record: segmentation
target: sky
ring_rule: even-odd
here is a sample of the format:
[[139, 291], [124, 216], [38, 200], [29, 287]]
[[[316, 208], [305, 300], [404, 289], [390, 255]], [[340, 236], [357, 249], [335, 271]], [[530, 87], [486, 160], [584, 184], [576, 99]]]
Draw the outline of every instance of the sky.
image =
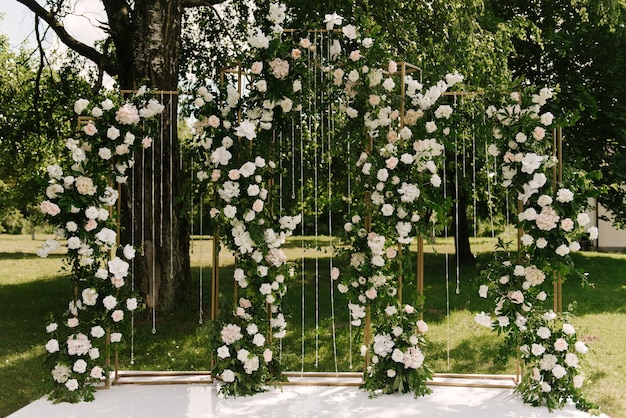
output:
[[[0, 3], [0, 14], [4, 14], [0, 23], [0, 33], [3, 33], [9, 37], [11, 47], [17, 49], [24, 40], [28, 41], [31, 47], [35, 45], [34, 36], [34, 15], [31, 11], [16, 0], [2, 0]], [[89, 45], [93, 45], [94, 41], [104, 38], [104, 33], [95, 27], [97, 24], [97, 19], [103, 19], [105, 15], [101, 1], [96, 0], [74, 0], [74, 13], [65, 21], [66, 29], [72, 36]], [[52, 47], [59, 45], [55, 35], [48, 35], [46, 45]]]
[[[26, 48], [34, 48], [36, 45], [34, 29], [34, 13], [16, 0], [0, 0], [0, 32], [8, 36], [11, 48], [17, 51], [25, 43]], [[106, 16], [102, 4], [99, 0], [71, 0], [74, 7], [74, 14], [68, 16], [64, 22], [65, 27], [68, 33], [78, 40], [93, 47], [95, 41], [104, 39], [105, 35], [103, 31], [98, 28], [98, 22], [104, 20]], [[43, 48], [65, 50], [66, 48], [58, 39], [52, 30], [48, 29]], [[114, 83], [112, 79], [105, 74], [104, 83], [105, 87], [112, 87]], [[49, 26], [42, 22], [40, 28], [40, 34]], [[44, 3], [40, 0], [39, 3]]]

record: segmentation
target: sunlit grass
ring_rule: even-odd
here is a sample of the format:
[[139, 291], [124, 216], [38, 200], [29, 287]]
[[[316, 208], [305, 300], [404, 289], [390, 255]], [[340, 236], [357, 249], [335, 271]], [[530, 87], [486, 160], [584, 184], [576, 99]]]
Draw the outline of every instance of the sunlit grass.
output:
[[[45, 340], [45, 317], [50, 311], [58, 315], [66, 308], [73, 291], [70, 281], [59, 270], [62, 264], [61, 253], [42, 260], [34, 255], [43, 238], [31, 242], [30, 237], [1, 235], [0, 240], [0, 349], [0, 416], [5, 416], [41, 395], [37, 386], [45, 375], [42, 365]], [[473, 238], [471, 247], [477, 255], [477, 265], [456, 270], [453, 239], [437, 239], [434, 244], [425, 243], [425, 293], [427, 297], [424, 318], [429, 324], [428, 361], [434, 372], [510, 374], [516, 372], [513, 358], [504, 363], [495, 361], [501, 339], [475, 324], [473, 316], [482, 310], [490, 310], [491, 306], [477, 295], [478, 273], [488, 260], [495, 241], [491, 238]], [[333, 307], [329, 274], [331, 252], [329, 248], [314, 251], [315, 238], [292, 237], [285, 249], [290, 258], [298, 263], [298, 275], [302, 270], [301, 262], [304, 258], [305, 280], [294, 283], [286, 296], [285, 307], [289, 322], [289, 331], [283, 342], [280, 355], [286, 370], [293, 371], [358, 371], [362, 369], [360, 328], [350, 327], [345, 298], [335, 290]], [[564, 306], [575, 303], [576, 324], [590, 347], [584, 371], [588, 380], [585, 390], [588, 399], [600, 405], [603, 411], [614, 418], [626, 417], [626, 402], [623, 395], [626, 391], [625, 367], [626, 317], [626, 254], [588, 253], [576, 254], [576, 266], [588, 272], [593, 287], [583, 288], [572, 279], [564, 284]], [[197, 290], [194, 305], [167, 317], [158, 317], [155, 324], [147, 315], [136, 318], [133, 342], [119, 357], [121, 369], [148, 370], [207, 370], [210, 366], [211, 349], [207, 335], [207, 330], [211, 283], [212, 245], [210, 237], [194, 237], [191, 255], [193, 279]], [[220, 289], [226, 295], [232, 292], [233, 254], [223, 250], [220, 255]], [[415, 299], [415, 283], [407, 279], [404, 290], [404, 301], [410, 303]], [[317, 237], [318, 245], [328, 245], [330, 237]], [[309, 247], [303, 252], [300, 245], [304, 242]], [[200, 305], [204, 312], [200, 325]], [[335, 248], [340, 243], [333, 239]], [[305, 302], [302, 306], [302, 288]]]

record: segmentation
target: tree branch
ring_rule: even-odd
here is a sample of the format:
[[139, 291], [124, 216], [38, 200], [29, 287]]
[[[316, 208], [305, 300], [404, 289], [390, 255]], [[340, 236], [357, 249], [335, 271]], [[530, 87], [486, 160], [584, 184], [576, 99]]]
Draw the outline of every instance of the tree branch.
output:
[[182, 3], [183, 8], [189, 8], [205, 6], [213, 6], [221, 3], [225, 0], [183, 0]]
[[65, 45], [79, 54], [99, 65], [104, 62], [104, 68], [106, 72], [112, 75], [116, 75], [119, 71], [118, 66], [109, 60], [101, 53], [95, 49], [77, 40], [68, 33], [62, 23], [54, 15], [37, 3], [37, 0], [16, 0], [20, 3], [27, 7], [41, 19], [47, 23]]

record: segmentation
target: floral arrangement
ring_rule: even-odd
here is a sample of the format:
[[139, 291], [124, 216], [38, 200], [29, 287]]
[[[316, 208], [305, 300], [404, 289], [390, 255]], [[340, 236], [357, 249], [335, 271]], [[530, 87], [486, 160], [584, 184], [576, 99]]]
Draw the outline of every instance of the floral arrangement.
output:
[[[275, 216], [276, 201], [270, 199], [276, 193], [273, 181], [278, 169], [268, 148], [272, 128], [293, 109], [294, 101], [285, 97], [276, 102], [265, 96], [269, 85], [293, 89], [295, 82], [287, 77], [293, 68], [294, 53], [290, 59], [273, 58], [269, 63], [254, 60], [248, 69], [255, 79], [244, 105], [239, 92], [230, 84], [211, 91], [205, 87], [198, 90], [194, 104], [197, 108], [194, 140], [191, 149], [199, 162], [196, 174], [198, 189], [212, 198], [210, 216], [219, 231], [224, 245], [235, 253], [236, 267], [233, 276], [238, 300], [222, 309], [211, 341], [215, 344], [216, 361], [211, 373], [221, 380], [220, 393], [229, 396], [248, 395], [264, 391], [266, 386], [280, 380], [281, 367], [276, 355], [279, 340], [286, 335], [286, 322], [281, 309], [281, 299], [295, 273], [281, 247], [301, 221], [300, 216]], [[256, 50], [269, 48], [270, 39], [258, 30], [250, 34], [249, 45]], [[269, 17], [277, 26], [285, 19], [284, 6], [272, 5]]]
[[550, 410], [563, 407], [569, 399], [575, 402], [578, 408], [586, 410], [590, 409], [594, 406], [587, 402], [581, 392], [584, 380], [584, 376], [580, 370], [581, 358], [588, 350], [586, 344], [579, 339], [575, 327], [570, 323], [568, 315], [564, 314], [558, 315], [550, 310], [543, 315], [533, 317], [528, 327], [534, 331], [523, 333], [520, 340], [520, 354], [527, 370], [516, 390], [527, 404], [538, 405], [545, 404]]
[[51, 335], [46, 345], [46, 364], [52, 371], [47, 386], [52, 400], [74, 402], [93, 399], [94, 385], [102, 384], [109, 376], [111, 354], [119, 349], [127, 334], [126, 326], [130, 313], [142, 307], [141, 301], [127, 283], [136, 251], [132, 246], [119, 244], [115, 220], [112, 216], [119, 194], [110, 179], [121, 185], [127, 181], [127, 170], [133, 166], [135, 151], [152, 146], [150, 133], [157, 127], [156, 117], [164, 108], [145, 88], [141, 88], [132, 98], [117, 103], [107, 98], [98, 103], [92, 103], [85, 99], [78, 100], [74, 107], [76, 114], [86, 116], [86, 122], [73, 138], [67, 140], [66, 146], [71, 155], [68, 167], [53, 165], [48, 167], [48, 184], [45, 191], [47, 199], [40, 204], [50, 223], [57, 226], [55, 239], [47, 240], [37, 253], [43, 257], [65, 245], [67, 252], [65, 262], [70, 271], [75, 293], [62, 319], [58, 321], [51, 317], [45, 330]]
[[373, 341], [371, 347], [361, 347], [364, 354], [370, 349], [372, 353], [371, 361], [365, 372], [365, 384], [362, 386], [374, 396], [384, 394], [413, 392], [415, 397], [431, 393], [431, 389], [425, 385], [427, 381], [432, 379], [432, 373], [424, 363], [425, 357], [423, 350], [426, 345], [424, 334], [428, 329], [427, 324], [419, 318], [419, 311], [409, 304], [403, 305], [397, 302], [384, 308], [384, 313], [373, 325]]
[[[557, 171], [558, 160], [552, 154], [553, 143], [545, 131], [553, 124], [554, 116], [549, 112], [542, 113], [541, 109], [555, 93], [546, 87], [535, 93], [528, 87], [521, 92], [511, 94], [503, 100], [501, 107], [489, 106], [487, 115], [493, 123], [493, 134], [495, 142], [488, 147], [488, 154], [498, 161], [501, 170], [502, 186], [517, 192], [518, 209], [516, 226], [519, 231], [519, 250], [505, 254], [506, 246], [501, 241], [492, 262], [483, 272], [486, 282], [479, 287], [479, 295], [484, 298], [493, 298], [496, 306], [492, 314], [482, 312], [475, 317], [477, 322], [505, 335], [505, 346], [509, 355], [519, 347], [524, 368], [522, 382], [517, 389], [524, 401], [537, 405], [545, 403], [549, 408], [562, 407], [569, 397], [580, 407], [587, 409], [591, 406], [585, 402], [579, 390], [582, 384], [582, 375], [577, 371], [578, 357], [566, 349], [575, 347], [575, 331], [571, 325], [563, 323], [565, 315], [558, 316], [544, 308], [544, 303], [552, 294], [553, 284], [575, 275], [585, 284], [588, 278], [576, 269], [570, 254], [581, 249], [579, 238], [584, 237], [592, 240], [597, 239], [597, 227], [588, 227], [590, 220], [585, 211], [592, 193], [585, 173], [568, 173], [568, 182], [563, 181]], [[553, 367], [547, 368], [548, 358]]]

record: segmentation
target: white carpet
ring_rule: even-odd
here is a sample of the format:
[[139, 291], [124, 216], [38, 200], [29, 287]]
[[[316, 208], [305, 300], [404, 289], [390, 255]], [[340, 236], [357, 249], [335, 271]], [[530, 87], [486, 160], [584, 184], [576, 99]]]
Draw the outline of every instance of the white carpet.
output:
[[465, 387], [433, 386], [431, 395], [415, 399], [412, 395], [385, 395], [372, 399], [363, 391], [353, 386], [286, 386], [253, 396], [223, 399], [217, 395], [217, 384], [171, 384], [147, 385], [127, 384], [97, 391], [95, 402], [74, 404], [52, 404], [43, 398], [34, 402], [11, 415], [10, 418], [175, 418], [242, 417], [310, 418], [317, 417], [342, 418], [352, 417], [367, 418], [394, 418], [417, 417], [440, 418], [476, 418], [497, 417], [520, 418], [588, 418], [589, 414], [576, 410], [572, 404], [551, 413], [544, 407], [534, 407], [523, 404], [518, 396], [514, 395], [513, 389]]

